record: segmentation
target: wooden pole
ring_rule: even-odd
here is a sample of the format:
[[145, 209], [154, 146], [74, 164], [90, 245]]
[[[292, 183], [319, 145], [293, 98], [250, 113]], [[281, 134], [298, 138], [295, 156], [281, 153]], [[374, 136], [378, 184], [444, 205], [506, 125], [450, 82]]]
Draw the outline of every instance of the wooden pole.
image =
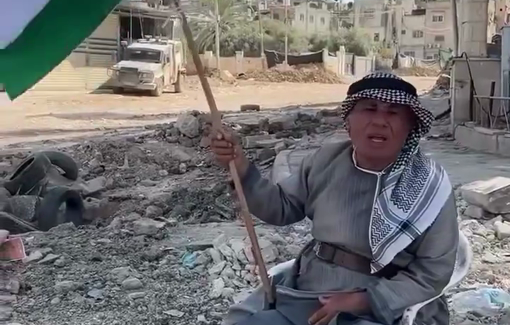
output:
[[[274, 305], [275, 300], [258, 240], [253, 221], [249, 212], [248, 207], [239, 176], [234, 161], [230, 161], [229, 167], [232, 178], [240, 205], [242, 217], [251, 242], [253, 255], [259, 271], [259, 275], [270, 306]], [[210, 109], [212, 120], [213, 128], [218, 129], [222, 129], [221, 116], [219, 112], [210, 86], [204, 72], [204, 68], [196, 47], [191, 30], [188, 24], [186, 16], [179, 4], [179, 0], [174, 0], [177, 10], [181, 17], [183, 31], [185, 36], [196, 67], [197, 73]]]

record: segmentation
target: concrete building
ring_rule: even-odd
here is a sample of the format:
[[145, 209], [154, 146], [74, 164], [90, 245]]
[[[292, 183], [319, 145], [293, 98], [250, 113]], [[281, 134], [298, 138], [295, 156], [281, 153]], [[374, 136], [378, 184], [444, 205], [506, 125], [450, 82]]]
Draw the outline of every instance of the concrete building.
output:
[[305, 32], [307, 35], [328, 33], [331, 29], [331, 12], [327, 8], [327, 4], [319, 1], [310, 1], [308, 2], [304, 2], [293, 8], [295, 13], [292, 22], [292, 26], [298, 30]]
[[405, 55], [420, 59], [425, 59], [425, 40], [424, 29], [426, 18], [426, 9], [414, 9], [408, 13], [404, 13], [402, 17], [402, 25], [400, 29], [399, 50]]
[[502, 27], [508, 25], [510, 22], [510, 0], [493, 0], [490, 2], [494, 2], [495, 10], [494, 18], [495, 28], [495, 32], [499, 33]]
[[434, 1], [428, 1], [423, 5], [426, 11], [425, 22], [423, 29], [424, 33], [425, 59], [437, 59], [439, 56], [439, 49], [453, 49], [453, 32], [452, 15], [451, 0], [436, 0]]
[[354, 26], [365, 30], [372, 38], [376, 42], [380, 42], [389, 41], [391, 38], [391, 32], [389, 26], [388, 13], [389, 13], [387, 0], [356, 0], [354, 3]]

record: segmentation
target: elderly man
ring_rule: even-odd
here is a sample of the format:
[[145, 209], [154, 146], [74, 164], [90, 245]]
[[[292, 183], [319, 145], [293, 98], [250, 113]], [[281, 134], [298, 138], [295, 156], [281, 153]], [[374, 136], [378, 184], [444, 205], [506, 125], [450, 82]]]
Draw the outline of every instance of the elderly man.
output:
[[[225, 325], [263, 325], [394, 324], [400, 319], [407, 307], [439, 295], [447, 284], [454, 269], [458, 240], [457, 216], [453, 191], [447, 175], [443, 168], [422, 153], [419, 148], [420, 138], [429, 131], [434, 116], [419, 103], [415, 87], [394, 75], [386, 73], [374, 73], [352, 84], [343, 105], [343, 112], [350, 141], [325, 146], [303, 161], [299, 171], [278, 184], [274, 184], [263, 178], [255, 166], [248, 162], [237, 140], [229, 130], [219, 130], [213, 134], [211, 147], [218, 161], [225, 166], [233, 159], [240, 174], [250, 210], [257, 217], [270, 224], [282, 226], [298, 222], [307, 217], [313, 221], [312, 234], [315, 240], [305, 247], [296, 261], [293, 272], [277, 283], [278, 290], [276, 309], [265, 309], [263, 291], [259, 288], [244, 302], [231, 308], [224, 322]], [[445, 298], [440, 298], [422, 308], [416, 319], [417, 324], [445, 325], [450, 322]]]

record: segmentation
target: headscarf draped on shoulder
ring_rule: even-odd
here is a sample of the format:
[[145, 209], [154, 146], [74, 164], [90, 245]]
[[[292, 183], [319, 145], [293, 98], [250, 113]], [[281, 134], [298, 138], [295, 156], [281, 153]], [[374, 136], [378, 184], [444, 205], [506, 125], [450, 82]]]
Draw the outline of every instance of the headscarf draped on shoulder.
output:
[[370, 244], [372, 252], [372, 273], [377, 272], [392, 261], [395, 256], [409, 245], [430, 227], [437, 217], [452, 191], [452, 186], [444, 169], [434, 161], [425, 156], [419, 148], [420, 139], [430, 130], [434, 117], [432, 113], [423, 107], [419, 101], [415, 87], [397, 76], [389, 73], [373, 73], [352, 84], [349, 88], [347, 96], [342, 105], [342, 115], [345, 119], [360, 99], [373, 99], [385, 102], [406, 105], [410, 107], [415, 114], [417, 122], [415, 127], [409, 134], [400, 154], [385, 178], [378, 195], [373, 205], [369, 232]]

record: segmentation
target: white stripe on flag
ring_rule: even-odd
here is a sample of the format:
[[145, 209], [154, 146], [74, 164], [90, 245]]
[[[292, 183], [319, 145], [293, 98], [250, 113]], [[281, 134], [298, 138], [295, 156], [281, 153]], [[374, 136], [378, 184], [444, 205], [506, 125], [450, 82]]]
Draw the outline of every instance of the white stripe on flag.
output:
[[0, 0], [0, 50], [5, 48], [17, 38], [22, 33], [24, 29], [39, 13], [46, 5], [51, 0]]

